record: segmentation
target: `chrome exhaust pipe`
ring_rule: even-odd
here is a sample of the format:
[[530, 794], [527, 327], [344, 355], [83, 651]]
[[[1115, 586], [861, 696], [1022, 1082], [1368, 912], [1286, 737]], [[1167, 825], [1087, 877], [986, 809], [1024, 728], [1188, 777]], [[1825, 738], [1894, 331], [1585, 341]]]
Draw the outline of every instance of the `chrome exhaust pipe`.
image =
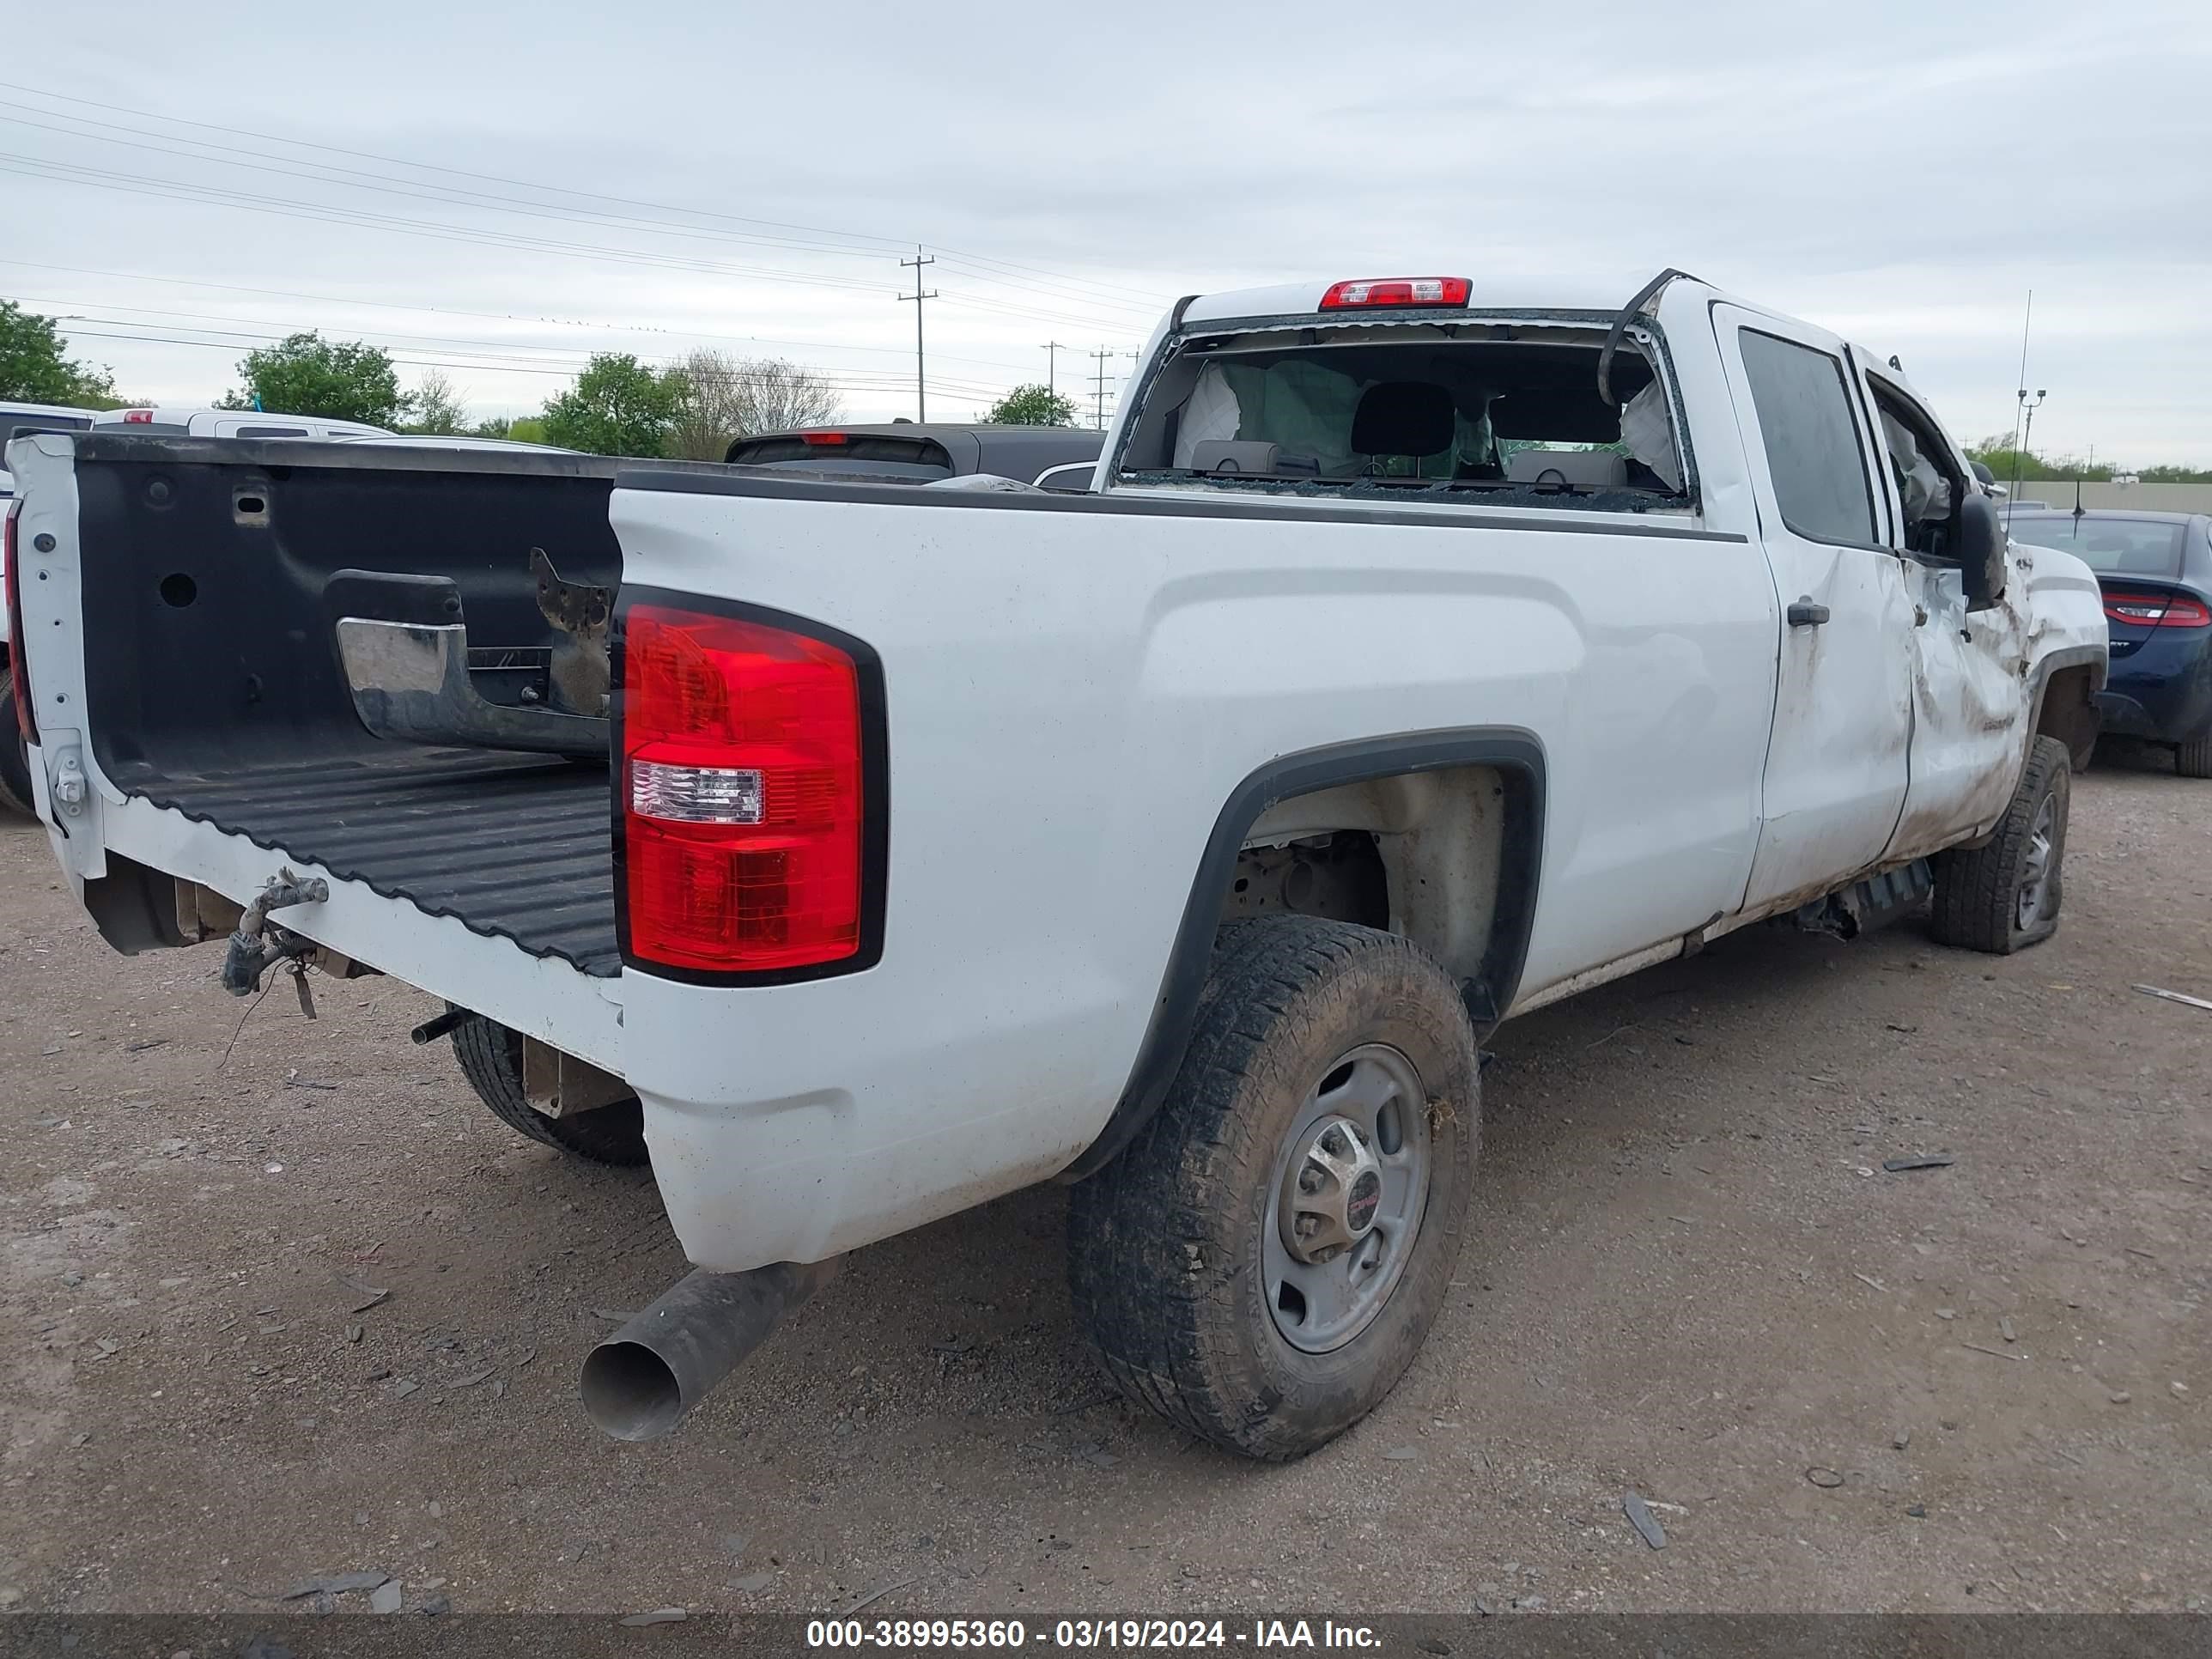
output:
[[636, 1443], [667, 1434], [690, 1409], [771, 1334], [783, 1316], [836, 1277], [841, 1257], [813, 1264], [778, 1263], [735, 1274], [696, 1269], [596, 1346], [583, 1363], [579, 1386], [585, 1407], [596, 1426], [617, 1439]]

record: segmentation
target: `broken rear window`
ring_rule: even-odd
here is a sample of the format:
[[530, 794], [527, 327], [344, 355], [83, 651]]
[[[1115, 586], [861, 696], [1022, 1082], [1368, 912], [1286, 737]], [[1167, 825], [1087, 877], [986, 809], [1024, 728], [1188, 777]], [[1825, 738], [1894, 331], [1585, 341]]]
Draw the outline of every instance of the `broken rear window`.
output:
[[1639, 338], [1623, 343], [1611, 370], [1618, 406], [1599, 394], [1596, 372], [1604, 328], [1456, 323], [1274, 330], [1192, 338], [1154, 376], [1119, 464], [1123, 480], [1297, 494], [1500, 496], [1630, 511], [1686, 505], [1685, 472], [1664, 389]]

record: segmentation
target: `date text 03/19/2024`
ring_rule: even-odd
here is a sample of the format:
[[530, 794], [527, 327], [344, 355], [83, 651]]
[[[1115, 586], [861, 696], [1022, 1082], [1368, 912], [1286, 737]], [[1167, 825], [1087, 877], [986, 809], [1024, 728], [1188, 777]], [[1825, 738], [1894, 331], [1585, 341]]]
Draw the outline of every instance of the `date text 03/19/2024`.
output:
[[815, 1649], [1019, 1649], [1030, 1645], [1066, 1650], [1170, 1650], [1191, 1649], [1237, 1649], [1260, 1654], [1326, 1649], [1358, 1650], [1379, 1647], [1380, 1635], [1366, 1626], [1304, 1620], [1256, 1620], [1241, 1629], [1223, 1620], [1065, 1619], [1033, 1629], [1022, 1620], [815, 1620], [806, 1626], [806, 1644]]

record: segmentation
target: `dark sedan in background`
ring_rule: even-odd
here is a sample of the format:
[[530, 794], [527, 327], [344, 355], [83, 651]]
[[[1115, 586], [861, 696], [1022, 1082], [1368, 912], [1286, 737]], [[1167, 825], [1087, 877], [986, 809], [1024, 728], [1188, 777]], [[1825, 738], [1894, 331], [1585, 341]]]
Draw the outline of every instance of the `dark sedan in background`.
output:
[[2015, 543], [2057, 548], [2077, 555], [2090, 565], [2100, 582], [2111, 641], [2109, 682], [2099, 699], [2105, 732], [2172, 744], [2181, 776], [2212, 778], [2212, 515], [2108, 509], [2011, 513], [2010, 534]]

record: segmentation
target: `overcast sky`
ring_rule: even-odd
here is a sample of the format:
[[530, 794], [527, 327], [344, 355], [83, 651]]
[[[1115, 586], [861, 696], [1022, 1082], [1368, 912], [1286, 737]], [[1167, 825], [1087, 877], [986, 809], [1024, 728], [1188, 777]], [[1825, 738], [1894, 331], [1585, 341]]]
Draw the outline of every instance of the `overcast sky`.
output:
[[459, 4], [228, 5], [211, 11], [106, 1], [11, 9], [0, 74], [0, 294], [64, 316], [76, 353], [113, 367], [121, 392], [173, 404], [210, 401], [246, 349], [301, 326], [386, 345], [410, 382], [441, 364], [479, 414], [533, 410], [597, 349], [665, 358], [700, 345], [784, 356], [832, 374], [854, 419], [913, 413], [913, 313], [896, 259], [926, 245], [932, 416], [967, 419], [1014, 382], [1042, 379], [1056, 339], [1060, 389], [1089, 395], [1095, 350], [1133, 351], [1176, 294], [1291, 277], [1516, 271], [1617, 278], [1623, 296], [1668, 264], [1893, 352], [1963, 438], [2011, 428], [2025, 301], [2035, 291], [2027, 385], [2047, 389], [2038, 448], [2212, 465], [2212, 5], [2144, 0], [2059, 4], [1436, 6], [814, 4], [614, 7], [548, 0], [480, 19]]

